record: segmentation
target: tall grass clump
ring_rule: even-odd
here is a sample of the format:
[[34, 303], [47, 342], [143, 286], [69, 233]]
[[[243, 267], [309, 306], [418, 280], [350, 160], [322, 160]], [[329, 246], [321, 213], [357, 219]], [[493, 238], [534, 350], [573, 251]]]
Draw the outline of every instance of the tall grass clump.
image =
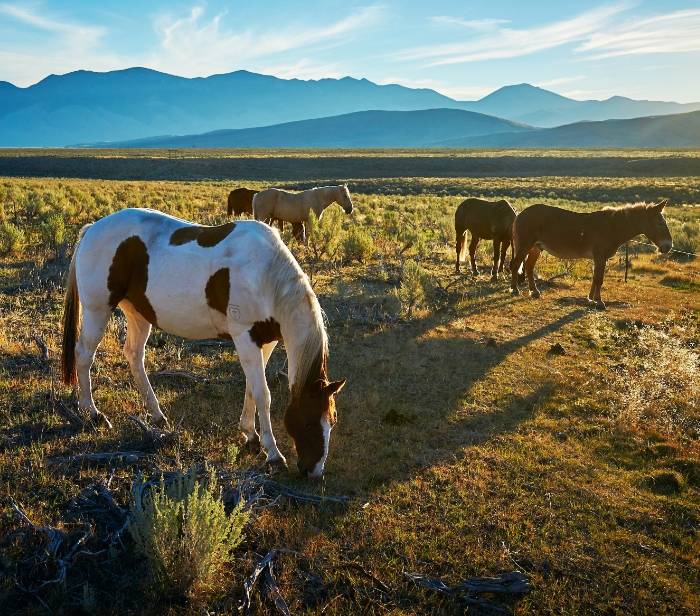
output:
[[172, 480], [166, 483], [162, 477], [158, 486], [147, 491], [144, 482], [135, 482], [133, 490], [133, 497], [128, 527], [138, 553], [145, 558], [156, 586], [163, 594], [185, 597], [211, 593], [222, 570], [231, 560], [231, 553], [242, 541], [244, 528], [249, 518], [249, 512], [244, 509], [242, 500], [230, 514], [226, 514], [214, 470], [210, 468], [207, 478], [198, 481], [194, 466], [186, 473], [178, 472]]
[[636, 341], [631, 344], [617, 390], [623, 394], [617, 418], [630, 427], [651, 428], [670, 435], [684, 436], [693, 435], [700, 436], [700, 355], [694, 350], [683, 345], [682, 341], [662, 331], [649, 327], [645, 327], [640, 330]]
[[411, 318], [414, 310], [424, 305], [432, 288], [432, 280], [429, 273], [416, 261], [409, 259], [403, 265], [401, 276], [401, 281], [399, 287], [393, 290], [393, 294], [400, 302], [402, 312], [409, 318]]
[[372, 237], [366, 229], [357, 226], [351, 228], [343, 240], [342, 245], [344, 258], [348, 261], [356, 261], [363, 263], [369, 260], [372, 256], [374, 252], [374, 242]]
[[316, 260], [323, 258], [334, 259], [338, 250], [341, 241], [342, 231], [342, 222], [339, 208], [330, 208], [324, 212], [322, 217], [318, 218], [312, 210], [309, 213], [309, 217], [306, 226], [306, 231], [308, 238], [308, 246], [311, 253]]
[[23, 230], [17, 226], [9, 222], [4, 222], [0, 224], [0, 254], [8, 254], [20, 252], [25, 243], [25, 234]]

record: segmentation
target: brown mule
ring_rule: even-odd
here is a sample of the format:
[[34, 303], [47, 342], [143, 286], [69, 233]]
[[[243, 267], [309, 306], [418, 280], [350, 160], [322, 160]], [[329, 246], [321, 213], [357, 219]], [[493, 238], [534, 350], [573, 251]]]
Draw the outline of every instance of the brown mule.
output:
[[472, 271], [473, 275], [479, 275], [475, 260], [475, 252], [480, 239], [493, 239], [493, 265], [491, 271], [491, 280], [495, 282], [498, 273], [503, 271], [506, 253], [509, 245], [511, 245], [512, 226], [517, 213], [507, 200], [491, 201], [475, 198], [468, 198], [460, 204], [455, 213], [456, 251], [456, 273], [460, 272], [460, 260], [464, 259], [465, 239], [465, 234], [467, 230], [471, 232], [471, 240], [469, 244], [469, 252]]
[[512, 294], [519, 294], [517, 273], [524, 260], [531, 297], [539, 297], [540, 293], [535, 284], [534, 273], [535, 264], [542, 250], [564, 259], [592, 259], [594, 263], [594, 272], [588, 300], [599, 308], [605, 308], [600, 294], [607, 260], [612, 257], [622, 244], [638, 235], [643, 234], [657, 246], [662, 253], [668, 253], [672, 247], [672, 238], [663, 214], [667, 201], [652, 205], [639, 204], [617, 208], [610, 208], [588, 213], [580, 213], [538, 203], [525, 209], [517, 216], [513, 226], [513, 258], [511, 262]]

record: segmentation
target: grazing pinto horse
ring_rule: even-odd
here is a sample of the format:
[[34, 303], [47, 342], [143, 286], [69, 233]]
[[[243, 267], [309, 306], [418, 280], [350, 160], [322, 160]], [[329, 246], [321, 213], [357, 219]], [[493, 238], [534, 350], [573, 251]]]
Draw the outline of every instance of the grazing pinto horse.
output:
[[663, 214], [667, 200], [654, 205], [640, 204], [617, 208], [610, 208], [588, 213], [580, 213], [542, 204], [534, 205], [523, 210], [516, 218], [513, 228], [514, 257], [511, 262], [512, 294], [519, 294], [517, 272], [526, 257], [525, 269], [532, 298], [540, 296], [534, 280], [534, 267], [541, 251], [545, 250], [560, 258], [569, 259], [589, 258], [594, 261], [594, 272], [588, 301], [601, 309], [605, 308], [600, 294], [607, 260], [612, 257], [620, 246], [637, 235], [644, 234], [665, 254], [672, 249], [672, 238]]
[[[274, 188], [263, 190], [257, 193], [253, 200], [253, 210], [256, 220], [267, 220], [273, 218], [292, 223], [302, 227], [295, 226], [295, 236], [306, 243], [306, 236], [305, 225], [312, 210], [319, 219], [324, 210], [333, 203], [338, 203], [344, 210], [347, 215], [353, 212], [353, 206], [347, 184], [335, 186], [318, 187], [297, 193], [290, 192]], [[300, 229], [300, 235], [297, 234], [296, 229]]]
[[456, 249], [456, 273], [460, 272], [460, 260], [464, 260], [465, 238], [466, 230], [470, 231], [471, 235], [469, 250], [472, 272], [474, 276], [479, 275], [475, 260], [475, 252], [480, 239], [493, 239], [493, 266], [491, 270], [491, 280], [496, 282], [498, 273], [503, 271], [506, 252], [511, 243], [513, 222], [517, 213], [507, 200], [489, 201], [477, 198], [468, 198], [460, 204], [455, 213]]
[[[64, 382], [79, 385], [79, 407], [90, 411], [93, 419], [104, 418], [95, 406], [91, 392], [90, 367], [112, 311], [119, 306], [127, 317], [127, 333], [124, 351], [139, 390], [154, 421], [166, 421], [144, 369], [144, 348], [152, 326], [182, 337], [193, 339], [232, 338], [247, 380], [240, 425], [248, 443], [262, 442], [269, 464], [283, 466], [287, 462], [278, 449], [270, 423], [270, 395], [265, 376], [265, 365], [277, 342], [284, 339], [289, 365], [290, 401], [283, 421], [295, 444], [299, 469], [315, 478], [322, 474], [328, 453], [330, 432], [336, 418], [334, 398], [346, 381], [329, 382], [327, 375], [328, 344], [321, 309], [304, 273], [275, 230], [256, 221], [238, 221], [212, 227], [200, 226], [149, 209], [124, 209], [83, 228], [70, 265], [65, 302], [62, 363]], [[261, 431], [259, 438], [255, 426], [256, 407]], [[83, 315], [78, 337], [81, 307]]]
[[242, 187], [233, 190], [229, 193], [227, 211], [228, 215], [240, 216], [242, 214], [248, 214], [252, 215], [253, 211], [252, 204], [253, 198], [258, 191]]

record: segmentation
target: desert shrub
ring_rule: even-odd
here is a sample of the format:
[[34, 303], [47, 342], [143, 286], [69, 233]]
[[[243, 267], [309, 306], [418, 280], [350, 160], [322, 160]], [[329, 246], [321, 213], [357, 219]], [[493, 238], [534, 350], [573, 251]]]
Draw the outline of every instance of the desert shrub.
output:
[[14, 224], [7, 222], [0, 223], [0, 254], [18, 253], [21, 250], [25, 242], [25, 235], [24, 231]]
[[367, 230], [361, 227], [353, 227], [343, 239], [342, 246], [344, 258], [350, 261], [355, 260], [362, 263], [368, 260], [372, 256], [374, 249], [374, 242], [371, 236]]
[[402, 311], [408, 318], [411, 318], [414, 310], [424, 305], [432, 287], [431, 280], [429, 273], [414, 260], [407, 260], [403, 265], [400, 286], [393, 291], [394, 295], [400, 302]]
[[684, 223], [679, 230], [673, 233], [673, 247], [675, 251], [681, 251], [670, 253], [674, 258], [680, 260], [684, 260], [692, 257], [684, 253], [700, 254], [700, 223]]
[[214, 471], [210, 469], [207, 479], [198, 481], [194, 466], [185, 474], [178, 472], [172, 481], [166, 483], [162, 478], [157, 488], [146, 491], [144, 483], [134, 483], [133, 496], [128, 529], [134, 540], [136, 551], [146, 559], [154, 581], [161, 592], [186, 597], [198, 593], [207, 593], [211, 591], [221, 570], [231, 559], [230, 552], [241, 543], [244, 529], [250, 514], [244, 509], [242, 500], [230, 514], [226, 514]]
[[54, 252], [56, 257], [60, 257], [65, 254], [66, 240], [66, 228], [64, 216], [58, 213], [52, 213], [40, 224], [39, 229], [41, 239], [44, 245], [51, 248]]
[[340, 208], [330, 208], [325, 211], [320, 219], [316, 216], [314, 212], [310, 211], [308, 221], [306, 225], [306, 231], [308, 239], [308, 247], [315, 259], [319, 259], [325, 257], [332, 259], [335, 257], [342, 238], [343, 231], [342, 227], [341, 212]]
[[643, 327], [628, 349], [627, 357], [616, 388], [622, 395], [617, 418], [628, 425], [652, 427], [663, 433], [681, 435], [700, 434], [700, 355], [695, 351], [683, 345], [683, 341], [667, 333], [650, 327]]

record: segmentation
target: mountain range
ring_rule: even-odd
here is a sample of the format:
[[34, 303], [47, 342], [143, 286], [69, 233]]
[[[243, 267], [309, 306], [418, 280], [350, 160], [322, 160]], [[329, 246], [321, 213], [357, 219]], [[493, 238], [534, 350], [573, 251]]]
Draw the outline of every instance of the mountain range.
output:
[[[504, 133], [522, 136], [536, 130], [576, 122], [666, 115], [700, 110], [700, 103], [683, 104], [658, 101], [640, 101], [619, 97], [598, 101], [579, 101], [527, 84], [506, 86], [477, 101], [458, 101], [429, 89], [417, 89], [396, 85], [379, 85], [367, 80], [351, 78], [310, 80], [286, 79], [242, 71], [201, 78], [183, 78], [140, 67], [102, 73], [78, 71], [62, 75], [52, 75], [25, 89], [0, 81], [0, 146], [40, 147], [107, 142], [118, 144], [160, 135], [200, 135], [198, 141], [233, 146], [223, 138], [226, 134], [251, 147], [284, 141], [273, 134], [293, 135], [294, 131], [309, 130], [312, 137], [303, 146], [320, 147], [324, 131], [348, 131], [335, 137], [335, 144], [372, 145], [379, 147], [434, 143], [451, 140], [466, 142], [487, 134], [491, 140]], [[431, 111], [415, 115], [378, 115], [378, 111]], [[449, 114], [448, 110], [462, 111], [465, 115]], [[307, 120], [316, 122], [304, 125], [292, 124]], [[229, 132], [254, 128], [256, 132]], [[362, 139], [351, 134], [362, 130]], [[355, 115], [372, 110], [373, 115]]]

